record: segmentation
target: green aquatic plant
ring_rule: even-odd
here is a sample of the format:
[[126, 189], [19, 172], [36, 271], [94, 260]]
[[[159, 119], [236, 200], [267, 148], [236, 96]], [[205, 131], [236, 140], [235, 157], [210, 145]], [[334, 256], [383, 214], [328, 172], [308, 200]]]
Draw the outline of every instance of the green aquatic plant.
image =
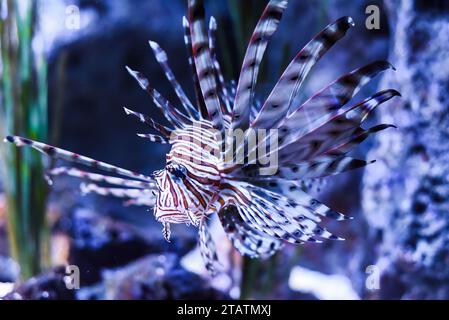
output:
[[[32, 49], [36, 43], [38, 2], [31, 0], [16, 1], [12, 0], [3, 0], [0, 24], [1, 50], [1, 57], [0, 68], [1, 75], [0, 88], [0, 129], [4, 134], [13, 132], [38, 139], [47, 139], [47, 67], [44, 53]], [[38, 273], [46, 266], [49, 259], [49, 235], [46, 219], [46, 205], [47, 187], [45, 182], [42, 178], [44, 171], [42, 159], [38, 154], [26, 149], [17, 149], [3, 143], [1, 147], [3, 181], [7, 202], [8, 231], [11, 253], [20, 265], [22, 278], [27, 278]]]

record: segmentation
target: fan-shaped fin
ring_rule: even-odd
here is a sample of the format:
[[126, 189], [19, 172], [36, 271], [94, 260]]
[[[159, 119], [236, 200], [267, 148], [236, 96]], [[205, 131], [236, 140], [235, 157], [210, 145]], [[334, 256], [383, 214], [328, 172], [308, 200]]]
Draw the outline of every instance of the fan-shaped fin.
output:
[[[318, 200], [304, 192], [299, 182], [295, 181], [287, 181], [279, 179], [275, 179], [271, 181], [252, 179], [250, 183], [276, 194], [282, 195], [298, 205], [309, 210], [311, 214], [314, 214], [315, 218], [311, 217], [311, 219], [319, 219], [320, 216], [331, 218], [339, 221], [352, 219], [352, 218], [333, 210]], [[279, 197], [274, 195], [275, 199]]]
[[368, 164], [375, 162], [356, 159], [350, 157], [344, 156], [342, 157], [333, 159], [329, 159], [326, 161], [317, 161], [285, 165], [280, 168], [278, 176], [287, 180], [298, 180], [319, 178], [339, 174], [351, 170], [364, 167]]
[[330, 156], [322, 156], [313, 161], [287, 164], [283, 164], [282, 166], [274, 166], [271, 168], [274, 173], [276, 169], [278, 170], [275, 175], [267, 176], [259, 176], [259, 170], [261, 169], [256, 166], [249, 166], [246, 171], [244, 171], [245, 178], [258, 177], [257, 180], [263, 180], [272, 181], [279, 178], [281, 179], [294, 181], [296, 180], [313, 179], [320, 178], [337, 174], [363, 167], [373, 162], [374, 161], [366, 161], [343, 156], [338, 157]]
[[214, 69], [216, 77], [217, 85], [217, 90], [218, 90], [222, 108], [222, 113], [225, 115], [230, 115], [232, 110], [231, 105], [231, 99], [228, 92], [225, 82], [221, 67], [216, 54], [216, 36], [217, 24], [215, 18], [212, 16], [209, 23], [209, 46], [211, 53], [211, 57], [214, 65]]
[[308, 122], [312, 122], [326, 114], [336, 111], [346, 104], [363, 86], [379, 73], [393, 67], [388, 61], [376, 61], [365, 66], [355, 70], [341, 77], [317, 93], [293, 111], [304, 114], [303, 119]]
[[124, 110], [127, 115], [131, 115], [137, 118], [138, 118], [139, 121], [144, 123], [148, 125], [156, 131], [160, 133], [164, 136], [165, 139], [170, 139], [171, 133], [172, 135], [173, 130], [165, 126], [160, 124], [154, 120], [150, 117], [146, 115], [136, 112], [125, 107], [124, 106]]
[[134, 77], [139, 84], [151, 97], [153, 101], [157, 107], [169, 122], [175, 127], [179, 128], [183, 128], [187, 124], [193, 123], [193, 122], [178, 110], [172, 106], [170, 102], [161, 95], [158, 91], [151, 87], [149, 81], [139, 72], [133, 70], [126, 66], [127, 71]]
[[170, 143], [169, 140], [162, 136], [151, 134], [140, 134], [140, 133], [136, 135], [138, 136], [149, 140], [152, 142], [154, 142], [162, 144], [166, 144]]
[[233, 129], [240, 129], [244, 131], [249, 127], [250, 113], [250, 108], [254, 102], [254, 92], [260, 65], [267, 45], [270, 38], [276, 30], [283, 13], [287, 5], [287, 1], [277, 0], [270, 0], [256, 26], [247, 49], [243, 62], [241, 70], [234, 102], [232, 126]]
[[212, 276], [214, 276], [217, 274], [218, 268], [220, 265], [217, 254], [215, 243], [211, 236], [207, 222], [205, 218], [203, 218], [199, 225], [199, 246], [201, 255], [205, 264], [206, 269], [209, 271]]
[[170, 223], [166, 222], [162, 222], [163, 227], [162, 232], [164, 239], [168, 242], [170, 242], [171, 230]]
[[82, 193], [87, 194], [92, 192], [104, 196], [112, 196], [120, 198], [135, 198], [148, 197], [153, 198], [152, 204], [156, 201], [152, 195], [151, 190], [145, 189], [135, 189], [119, 188], [103, 187], [93, 183], [83, 183], [80, 185]]
[[50, 170], [46, 173], [50, 178], [61, 175], [66, 175], [78, 178], [96, 182], [101, 182], [113, 185], [124, 187], [136, 188], [143, 189], [155, 189], [156, 187], [155, 182], [146, 182], [142, 181], [125, 179], [112, 176], [108, 176], [96, 173], [89, 172], [72, 167], [58, 167]]
[[[282, 220], [276, 221], [281, 225], [283, 229], [296, 237], [301, 234], [304, 235], [312, 235], [327, 239], [342, 240], [341, 238], [334, 236], [329, 232], [317, 224], [321, 222], [320, 214], [317, 212], [323, 210], [320, 205], [313, 207], [310, 203], [298, 201], [292, 197], [288, 197], [284, 194], [279, 194], [262, 187], [253, 185], [246, 186], [250, 190], [253, 197], [252, 201], [264, 208], [270, 208], [269, 212], [277, 212]], [[309, 241], [302, 238], [300, 239], [304, 241]], [[296, 229], [298, 225], [300, 229]]]
[[174, 75], [171, 69], [168, 64], [168, 60], [167, 55], [163, 49], [159, 45], [159, 44], [153, 41], [149, 41], [150, 46], [153, 51], [157, 61], [161, 66], [167, 79], [168, 79], [174, 89], [177, 96], [181, 102], [184, 108], [189, 115], [191, 119], [198, 119], [198, 112], [192, 104]]
[[200, 86], [202, 94], [208, 113], [209, 120], [213, 123], [214, 128], [218, 130], [222, 133], [224, 132], [224, 127], [220, 101], [218, 95], [213, 62], [210, 51], [208, 37], [205, 24], [205, 16], [203, 0], [189, 0], [188, 5], [190, 29], [192, 41], [193, 55]]
[[252, 124], [253, 127], [262, 128], [272, 128], [287, 115], [292, 103], [296, 96], [301, 85], [311, 69], [315, 64], [337, 41], [343, 37], [348, 29], [355, 24], [351, 17], [343, 17], [329, 25], [309, 42], [298, 54], [286, 69], [263, 105], [258, 116]]
[[103, 196], [110, 196], [118, 198], [122, 198], [127, 199], [123, 205], [129, 206], [127, 205], [146, 206], [151, 207], [155, 205], [156, 198], [149, 192], [151, 190], [117, 188], [103, 187], [90, 183], [91, 184], [82, 183], [80, 186], [81, 191], [83, 194], [94, 193]]
[[352, 136], [348, 140], [333, 148], [326, 151], [323, 156], [327, 157], [331, 156], [332, 157], [336, 157], [344, 155], [357, 145], [364, 141], [370, 135], [377, 132], [384, 130], [388, 128], [396, 128], [396, 126], [389, 124], [382, 124], [371, 127], [367, 131], [360, 128], [356, 130]]
[[59, 148], [54, 147], [40, 142], [17, 136], [7, 136], [6, 141], [13, 143], [18, 147], [23, 146], [29, 146], [53, 158], [81, 164], [98, 169], [135, 179], [139, 179], [145, 181], [152, 182], [154, 178], [125, 169], [81, 155]]
[[249, 227], [249, 225], [245, 223], [238, 212], [237, 208], [233, 206], [227, 206], [221, 210], [218, 214], [221, 223], [228, 237], [231, 241], [236, 249], [242, 254], [253, 258], [262, 257], [269, 257], [282, 247], [282, 241], [268, 236]]
[[191, 36], [190, 29], [190, 24], [186, 17], [183, 15], [184, 40], [187, 51], [188, 56], [188, 60], [191, 70], [194, 90], [196, 98], [198, 110], [199, 110], [199, 114], [203, 119], [207, 119], [208, 117], [207, 109], [202, 96], [201, 89], [199, 82], [196, 65], [193, 56], [193, 52]]
[[280, 194], [271, 191], [257, 186], [242, 182], [238, 182], [239, 190], [237, 196], [233, 198], [238, 203], [236, 206], [242, 220], [252, 229], [266, 236], [292, 243], [315, 242], [321, 242], [319, 238], [338, 240], [343, 240], [333, 235], [325, 229], [317, 225], [321, 220], [319, 216], [323, 214], [324, 210], [316, 204], [314, 209], [310, 203], [301, 204]]
[[390, 89], [379, 92], [359, 103], [347, 109], [325, 115], [315, 121], [309, 123], [303, 122], [303, 127], [298, 127], [298, 122], [304, 115], [298, 111], [292, 114], [279, 129], [279, 147], [277, 151], [279, 156], [279, 162], [284, 163], [292, 162], [311, 161], [316, 155], [329, 149], [340, 141], [352, 135], [369, 114], [373, 110], [379, 105], [400, 94], [395, 90]]

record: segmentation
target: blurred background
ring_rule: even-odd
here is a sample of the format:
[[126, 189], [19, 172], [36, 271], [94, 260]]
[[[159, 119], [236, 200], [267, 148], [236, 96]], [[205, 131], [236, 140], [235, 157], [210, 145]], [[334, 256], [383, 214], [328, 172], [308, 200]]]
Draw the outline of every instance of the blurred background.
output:
[[[33, 151], [1, 145], [0, 230], [0, 299], [249, 299], [449, 299], [449, 94], [449, 9], [446, 1], [291, 0], [279, 28], [268, 47], [258, 87], [258, 99], [265, 98], [290, 60], [321, 29], [341, 16], [352, 16], [356, 25], [315, 67], [303, 87], [302, 97], [306, 98], [341, 75], [375, 60], [387, 59], [397, 68], [396, 72], [388, 71], [367, 85], [358, 96], [358, 101], [380, 89], [395, 88], [403, 97], [381, 105], [368, 122], [396, 124], [398, 129], [385, 131], [363, 143], [356, 152], [357, 157], [378, 160], [366, 168], [327, 179], [316, 192], [319, 199], [341, 212], [356, 217], [352, 221], [329, 224], [329, 229], [348, 240], [287, 247], [268, 260], [254, 260], [243, 258], [233, 251], [217, 221], [213, 221], [213, 236], [218, 244], [225, 273], [212, 280], [205, 271], [196, 244], [197, 233], [194, 227], [173, 226], [171, 243], [166, 242], [149, 208], [126, 206], [119, 200], [81, 193], [78, 180], [59, 176], [49, 188], [42, 172], [56, 164]], [[148, 45], [148, 40], [157, 41], [167, 53], [172, 69], [185, 90], [193, 97], [191, 77], [183, 40], [182, 17], [187, 11], [186, 0], [34, 0], [1, 0], [0, 14], [1, 52], [0, 131], [2, 135], [16, 134], [47, 142], [90, 157], [147, 174], [164, 166], [167, 147], [137, 138], [136, 132], [144, 131], [144, 127], [125, 116], [122, 107], [126, 106], [163, 121], [148, 96], [126, 72], [125, 65], [143, 72], [163, 95], [175, 101], [176, 97]], [[227, 81], [237, 80], [243, 55], [254, 27], [267, 2], [262, 0], [205, 0], [207, 15], [214, 15], [218, 23], [218, 53]], [[366, 9], [370, 4], [379, 10], [379, 28], [368, 29], [365, 22], [373, 12]], [[65, 269], [68, 264], [79, 267], [79, 290], [70, 286], [72, 273]]]

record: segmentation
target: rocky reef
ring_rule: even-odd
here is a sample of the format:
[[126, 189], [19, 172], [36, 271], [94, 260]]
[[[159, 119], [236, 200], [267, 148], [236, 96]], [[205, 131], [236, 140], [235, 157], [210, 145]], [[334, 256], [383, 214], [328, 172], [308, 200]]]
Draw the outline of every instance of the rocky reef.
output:
[[381, 299], [449, 299], [449, 217], [448, 213], [449, 177], [448, 157], [449, 153], [449, 91], [449, 32], [448, 7], [439, 1], [387, 1], [392, 32], [390, 60], [399, 71], [384, 76], [381, 86], [399, 89], [403, 98], [388, 108], [380, 108], [378, 112], [379, 120], [384, 123], [395, 123], [399, 128], [376, 137], [374, 148], [368, 154], [369, 158], [378, 159], [376, 165], [367, 167], [363, 182], [363, 211], [372, 230], [371, 242], [376, 244], [374, 263], [379, 267], [381, 280], [378, 294]]
[[[180, 258], [195, 247], [196, 239], [174, 235], [170, 244], [161, 237], [153, 236], [148, 238], [131, 225], [117, 222], [105, 217], [99, 217], [93, 213], [84, 209], [75, 210], [70, 218], [64, 216], [56, 225], [53, 231], [56, 236], [66, 235], [70, 242], [68, 252], [68, 265], [76, 266], [79, 271], [79, 290], [75, 290], [69, 285], [71, 272], [64, 266], [56, 267], [44, 273], [26, 281], [13, 291], [3, 298], [7, 300], [28, 299], [60, 299], [64, 300], [81, 299], [198, 299], [227, 299], [227, 295], [212, 288], [207, 280], [194, 273], [188, 271], [180, 265]], [[0, 260], [0, 266], [5, 265], [7, 261]], [[11, 277], [0, 281], [12, 282]]]

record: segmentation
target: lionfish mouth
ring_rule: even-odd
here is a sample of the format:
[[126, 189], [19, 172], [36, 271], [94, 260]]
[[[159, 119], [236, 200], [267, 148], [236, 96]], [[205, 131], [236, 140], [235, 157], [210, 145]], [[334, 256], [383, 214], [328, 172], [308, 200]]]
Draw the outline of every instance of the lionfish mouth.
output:
[[183, 208], [163, 207], [156, 207], [155, 210], [155, 217], [158, 222], [162, 222], [178, 224], [180, 223], [197, 225], [201, 216], [201, 211], [197, 211], [193, 212]]
[[168, 211], [170, 210], [164, 209], [165, 213], [157, 215], [156, 213], [156, 220], [159, 222], [167, 222], [171, 217], [175, 217], [180, 215], [180, 212], [175, 210]]

